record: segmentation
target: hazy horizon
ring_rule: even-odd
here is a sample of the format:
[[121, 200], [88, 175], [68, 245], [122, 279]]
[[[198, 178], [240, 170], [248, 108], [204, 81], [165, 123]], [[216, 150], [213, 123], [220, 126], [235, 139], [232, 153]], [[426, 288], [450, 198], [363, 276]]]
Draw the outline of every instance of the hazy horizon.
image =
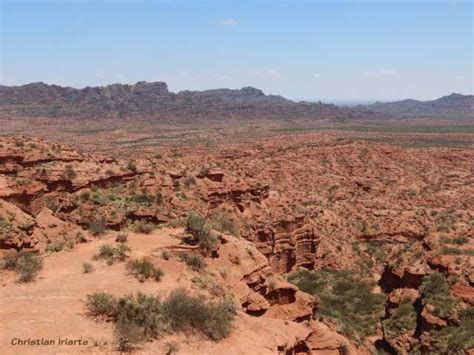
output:
[[207, 1], [142, 1], [138, 2], [116, 1], [18, 1], [2, 0], [0, 85], [20, 85], [38, 81], [65, 86], [78, 87], [106, 85], [115, 82], [132, 84], [138, 81], [165, 81], [171, 91], [255, 87], [269, 94], [281, 95], [293, 100], [320, 100], [326, 102], [354, 102], [395, 101], [410, 98], [425, 101], [454, 93], [473, 94], [473, 67], [472, 1], [371, 2], [359, 1], [329, 3], [320, 1], [227, 1], [223, 2]]

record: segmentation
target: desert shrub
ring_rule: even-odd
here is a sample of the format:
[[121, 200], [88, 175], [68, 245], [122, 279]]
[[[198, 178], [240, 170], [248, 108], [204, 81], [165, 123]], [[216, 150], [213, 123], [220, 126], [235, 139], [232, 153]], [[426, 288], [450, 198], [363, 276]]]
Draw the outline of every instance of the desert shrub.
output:
[[191, 270], [201, 272], [204, 270], [207, 265], [204, 259], [201, 255], [193, 253], [181, 253], [180, 257], [186, 264]]
[[147, 222], [136, 220], [132, 225], [132, 230], [137, 233], [148, 234], [152, 233], [154, 231], [156, 227], [154, 224], [150, 223], [145, 223]]
[[94, 204], [99, 205], [106, 205], [108, 202], [108, 198], [105, 194], [98, 190], [96, 191], [95, 191], [90, 195], [90, 199]]
[[324, 318], [329, 318], [336, 319], [341, 325], [341, 331], [348, 336], [359, 341], [370, 335], [375, 334], [379, 317], [383, 313], [384, 305], [384, 296], [372, 293], [374, 284], [363, 280], [352, 272], [347, 270], [331, 270], [327, 269], [318, 272], [314, 272], [306, 270], [301, 270], [289, 276], [288, 281], [295, 284], [301, 290], [320, 298], [321, 304], [315, 315]]
[[469, 238], [465, 236], [460, 236], [453, 238], [452, 241], [455, 245], [456, 244], [460, 245], [465, 244], [469, 242]]
[[117, 302], [115, 298], [111, 295], [107, 293], [103, 292], [97, 292], [87, 296], [86, 305], [88, 315], [94, 318], [103, 319], [111, 319], [116, 316], [117, 308]]
[[436, 228], [437, 231], [440, 232], [445, 232], [445, 233], [449, 232], [451, 228], [450, 227], [448, 224], [439, 224]]
[[228, 336], [230, 332], [232, 321], [236, 313], [234, 303], [226, 298], [218, 303], [206, 303], [204, 299], [190, 296], [184, 289], [179, 289], [172, 292], [163, 303], [163, 310], [164, 318], [168, 320], [171, 329], [176, 330], [194, 329], [200, 331], [213, 340], [219, 340]]
[[104, 234], [106, 230], [106, 224], [104, 221], [100, 220], [93, 220], [95, 221], [90, 221], [88, 225], [88, 229], [96, 236]]
[[198, 287], [202, 289], [207, 289], [211, 295], [216, 296], [221, 296], [225, 294], [223, 287], [209, 276], [210, 275], [204, 274], [194, 277], [191, 281]]
[[68, 239], [64, 240], [60, 240], [50, 241], [46, 246], [45, 251], [49, 253], [59, 252], [60, 251], [65, 250], [69, 250], [73, 249], [76, 244], [76, 241], [82, 236], [78, 233], [77, 235], [73, 237], [69, 237]]
[[115, 325], [115, 334], [119, 351], [129, 351], [138, 343], [145, 340], [156, 338], [164, 334], [177, 331], [191, 330], [200, 332], [215, 341], [221, 340], [229, 335], [236, 312], [234, 304], [230, 299], [224, 299], [218, 302], [208, 302], [205, 298], [191, 296], [184, 289], [179, 289], [172, 292], [163, 300], [155, 296], [150, 296], [140, 293], [117, 299], [110, 294], [99, 292], [87, 296], [86, 307], [90, 316], [104, 320], [111, 319]]
[[450, 289], [447, 281], [443, 274], [438, 272], [436, 272], [424, 277], [423, 281], [420, 287], [420, 291], [424, 299], [424, 302], [430, 304], [434, 307], [433, 313], [438, 316], [444, 318], [450, 316], [455, 312], [457, 304], [456, 300], [450, 295]]
[[49, 242], [46, 246], [45, 251], [51, 253], [58, 252], [62, 250], [64, 246], [64, 243], [61, 241], [51, 241], [53, 242]]
[[26, 251], [21, 251], [14, 255], [6, 256], [3, 261], [3, 268], [6, 269], [15, 271], [19, 275], [18, 282], [22, 283], [26, 283], [30, 282], [34, 280], [38, 273], [43, 267], [43, 261], [40, 256], [30, 252]]
[[460, 319], [458, 326], [450, 325], [439, 329], [433, 329], [430, 333], [430, 338], [431, 344], [435, 350], [434, 353], [445, 354], [462, 354], [467, 353], [467, 350], [474, 348], [474, 307], [472, 306], [460, 313], [459, 319]]
[[160, 268], [154, 266], [154, 265], [149, 258], [144, 257], [144, 258], [134, 260], [130, 260], [127, 264], [127, 268], [140, 282], [144, 282], [147, 279], [153, 279], [159, 282], [164, 274]]
[[238, 236], [240, 233], [239, 229], [236, 226], [227, 216], [223, 215], [219, 215], [214, 221], [216, 226], [216, 229], [224, 233], [226, 233], [234, 236]]
[[399, 307], [394, 310], [392, 315], [387, 319], [383, 320], [382, 324], [382, 328], [384, 333], [385, 338], [389, 341], [393, 341], [403, 334], [408, 333], [412, 334], [416, 330], [417, 322], [417, 313], [415, 309], [411, 303], [407, 302], [408, 303], [402, 303]]
[[71, 165], [66, 165], [65, 168], [65, 174], [67, 178], [71, 180], [75, 178], [77, 175], [74, 169]]
[[126, 243], [128, 240], [128, 235], [124, 233], [119, 233], [116, 237], [115, 241], [119, 243]]
[[196, 183], [196, 178], [195, 180], [194, 176], [189, 176], [185, 178], [183, 183], [185, 188], [189, 188], [191, 185], [195, 185]]
[[174, 219], [169, 222], [168, 221], [168, 226], [172, 228], [186, 227], [186, 218], [177, 218], [179, 219]]
[[161, 255], [162, 259], [167, 260], [169, 260], [171, 258], [171, 254], [170, 252], [165, 250], [166, 251], [162, 251]]
[[80, 199], [84, 201], [86, 201], [90, 199], [91, 197], [91, 195], [89, 191], [85, 191], [80, 194]]
[[126, 168], [131, 171], [134, 172], [138, 171], [137, 170], [137, 167], [135, 163], [133, 161], [129, 161], [127, 164]]
[[123, 261], [127, 258], [127, 254], [130, 250], [130, 248], [124, 244], [120, 244], [116, 246], [113, 246], [109, 244], [104, 244], [100, 246], [98, 254], [94, 255], [94, 260], [102, 259], [106, 261], [110, 265], [117, 261]]
[[203, 251], [208, 252], [214, 250], [217, 244], [217, 238], [206, 223], [205, 219], [199, 215], [192, 213], [188, 213], [186, 220], [186, 230], [192, 237], [191, 243], [198, 244]]
[[149, 207], [153, 205], [153, 204], [156, 200], [156, 198], [152, 196], [145, 193], [141, 193], [143, 194], [138, 194], [130, 196], [128, 199], [131, 202], [142, 205], [143, 206]]
[[86, 273], [92, 273], [94, 270], [94, 268], [92, 264], [88, 262], [84, 262], [82, 265], [83, 272]]

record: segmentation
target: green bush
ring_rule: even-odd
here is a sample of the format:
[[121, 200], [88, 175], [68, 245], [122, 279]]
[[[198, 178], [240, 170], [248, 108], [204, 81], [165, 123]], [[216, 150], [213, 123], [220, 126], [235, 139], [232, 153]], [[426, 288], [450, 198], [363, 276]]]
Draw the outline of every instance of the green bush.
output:
[[130, 260], [127, 264], [127, 268], [140, 282], [144, 282], [147, 279], [153, 279], [159, 282], [164, 274], [160, 268], [155, 267], [149, 258], [143, 257], [144, 258], [134, 260]]
[[127, 253], [130, 252], [130, 248], [124, 244], [120, 244], [116, 246], [113, 246], [109, 244], [104, 244], [100, 246], [99, 251], [94, 257], [95, 260], [102, 259], [106, 261], [110, 265], [117, 261], [123, 261], [128, 257]]
[[203, 251], [208, 252], [212, 251], [216, 248], [217, 244], [217, 238], [206, 223], [205, 219], [199, 215], [192, 213], [188, 213], [186, 220], [186, 230], [192, 237], [191, 244], [198, 244]]
[[73, 249], [76, 244], [76, 242], [80, 237], [79, 233], [77, 236], [64, 240], [60, 240], [50, 241], [47, 245], [45, 249], [46, 252], [51, 253], [58, 252], [64, 250], [64, 249], [69, 250]]
[[150, 207], [151, 206], [155, 203], [156, 200], [157, 199], [152, 196], [145, 193], [140, 194], [134, 195], [133, 195], [128, 198], [129, 201], [135, 203], [139, 204], [146, 207]]
[[74, 169], [71, 165], [66, 165], [65, 168], [65, 173], [66, 177], [70, 180], [74, 179], [77, 175]]
[[204, 270], [207, 265], [204, 259], [201, 255], [193, 253], [181, 253], [180, 257], [186, 264], [191, 270], [201, 272]]
[[450, 289], [445, 277], [442, 273], [436, 272], [424, 277], [423, 281], [420, 287], [420, 291], [424, 299], [424, 303], [431, 304], [434, 308], [433, 313], [437, 316], [444, 318], [454, 314], [458, 302], [450, 295]]
[[30, 252], [26, 251], [21, 251], [14, 255], [6, 256], [3, 261], [3, 268], [6, 269], [16, 271], [19, 275], [18, 282], [22, 283], [26, 283], [30, 282], [34, 280], [38, 273], [43, 267], [43, 261], [40, 256]]
[[96, 220], [89, 222], [88, 227], [89, 230], [96, 236], [104, 234], [106, 230], [106, 224], [104, 221], [100, 220]]
[[417, 313], [415, 309], [411, 303], [407, 302], [408, 303], [403, 303], [397, 308], [393, 312], [389, 319], [385, 319], [382, 323], [382, 327], [384, 334], [385, 339], [389, 341], [394, 341], [403, 334], [408, 333], [412, 335], [416, 329], [417, 323]]
[[164, 316], [168, 321], [171, 329], [176, 330], [194, 329], [199, 330], [213, 340], [219, 340], [229, 336], [232, 321], [236, 313], [234, 304], [231, 300], [225, 299], [217, 303], [205, 303], [204, 299], [190, 296], [184, 289], [179, 289], [172, 292], [163, 303], [163, 312]]
[[51, 253], [58, 252], [62, 250], [64, 246], [64, 243], [61, 241], [50, 241], [46, 246], [45, 250], [46, 252]]
[[469, 242], [469, 238], [468, 238], [465, 236], [459, 236], [452, 239], [453, 244], [454, 243], [460, 245], [465, 244]]
[[329, 318], [336, 319], [341, 325], [341, 331], [346, 335], [360, 342], [366, 337], [376, 333], [377, 326], [379, 317], [383, 314], [385, 297], [382, 295], [372, 293], [374, 284], [363, 280], [351, 271], [347, 270], [331, 270], [327, 269], [318, 272], [314, 272], [306, 270], [301, 270], [289, 276], [288, 281], [295, 284], [301, 290], [317, 297], [321, 300], [321, 304], [315, 315], [324, 318]]
[[148, 223], [141, 221], [136, 220], [132, 225], [132, 230], [137, 233], [148, 234], [152, 233], [156, 228], [156, 226], [155, 225], [151, 223]]
[[115, 298], [111, 295], [107, 293], [103, 292], [97, 292], [87, 296], [86, 305], [88, 315], [94, 318], [105, 319], [111, 319], [116, 316], [117, 310], [117, 302]]
[[110, 319], [115, 323], [115, 334], [120, 351], [130, 351], [136, 343], [155, 338], [170, 332], [191, 330], [200, 332], [215, 341], [221, 340], [229, 335], [236, 312], [234, 304], [230, 299], [224, 299], [217, 303], [208, 302], [202, 297], [190, 296], [184, 289], [179, 289], [170, 293], [168, 297], [162, 300], [158, 297], [150, 296], [140, 293], [117, 299], [106, 293], [97, 293], [87, 296], [86, 305], [89, 315], [95, 318]]
[[224, 215], [218, 215], [220, 216], [216, 217], [214, 221], [216, 226], [216, 229], [224, 233], [226, 233], [234, 236], [238, 236], [240, 233], [239, 229], [234, 224], [231, 219]]
[[447, 354], [462, 354], [467, 353], [467, 350], [474, 348], [474, 307], [472, 306], [460, 313], [460, 317], [459, 326], [449, 325], [451, 326], [444, 327], [438, 330], [436, 329], [430, 331], [430, 341], [435, 351], [432, 353]]
[[135, 163], [133, 161], [129, 161], [127, 164], [126, 168], [131, 171], [134, 172], [138, 171], [137, 170], [137, 167]]

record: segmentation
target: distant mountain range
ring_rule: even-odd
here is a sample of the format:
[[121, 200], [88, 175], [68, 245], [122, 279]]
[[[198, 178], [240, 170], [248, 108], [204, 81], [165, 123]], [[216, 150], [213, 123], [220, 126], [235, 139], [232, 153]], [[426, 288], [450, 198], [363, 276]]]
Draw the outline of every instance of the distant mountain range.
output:
[[365, 111], [339, 107], [335, 105], [311, 102], [295, 102], [276, 95], [266, 95], [260, 90], [250, 87], [246, 87], [239, 90], [223, 89], [200, 91], [183, 91], [176, 93], [170, 92], [165, 82], [139, 82], [133, 85], [115, 84], [102, 87], [89, 87], [78, 89], [42, 83], [34, 83], [21, 86], [0, 86], [0, 114], [27, 117], [109, 117], [148, 116], [159, 119], [222, 119], [243, 118], [256, 119], [261, 118], [284, 119], [324, 119], [339, 120], [363, 118], [376, 118], [383, 115]]
[[251, 87], [245, 87], [239, 90], [221, 89], [198, 91], [183, 91], [175, 93], [169, 91], [166, 82], [146, 82], [142, 81], [133, 85], [123, 84], [115, 84], [99, 87], [88, 87], [81, 89], [41, 83], [33, 83], [21, 86], [0, 86], [0, 115], [20, 117], [82, 117], [87, 118], [144, 116], [159, 119], [174, 119], [185, 120], [208, 119], [326, 119], [339, 121], [358, 119], [383, 119], [404, 116], [435, 116], [464, 117], [473, 115], [473, 96], [454, 94], [432, 101], [421, 102], [414, 100], [407, 100], [389, 103], [378, 103], [348, 108], [320, 102], [295, 102], [280, 96], [264, 94], [261, 90]]
[[464, 95], [456, 93], [452, 93], [451, 95], [445, 96], [435, 100], [429, 101], [420, 101], [409, 99], [400, 101], [383, 103], [379, 102], [369, 105], [362, 105], [356, 107], [358, 108], [372, 110], [376, 112], [386, 113], [399, 116], [411, 116], [456, 117], [462, 118], [469, 117], [474, 117], [474, 95]]

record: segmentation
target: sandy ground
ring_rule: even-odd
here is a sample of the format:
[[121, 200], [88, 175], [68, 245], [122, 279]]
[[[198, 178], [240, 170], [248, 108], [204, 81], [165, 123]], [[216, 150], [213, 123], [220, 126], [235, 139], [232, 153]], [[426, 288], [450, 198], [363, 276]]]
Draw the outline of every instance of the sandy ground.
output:
[[[132, 251], [131, 256], [136, 257], [147, 255], [156, 256], [155, 261], [166, 272], [161, 282], [139, 282], [132, 276], [127, 274], [124, 263], [118, 262], [109, 267], [102, 261], [91, 261], [101, 244], [114, 242], [114, 235], [108, 235], [101, 239], [78, 245], [71, 251], [63, 251], [45, 256], [44, 267], [36, 281], [28, 284], [19, 284], [15, 282], [13, 276], [4, 278], [0, 294], [0, 354], [76, 354], [83, 353], [100, 354], [113, 353], [113, 325], [109, 323], [97, 322], [88, 318], [85, 314], [84, 302], [87, 295], [96, 291], [105, 291], [117, 296], [139, 291], [154, 294], [163, 294], [179, 287], [191, 288], [193, 283], [189, 280], [194, 276], [181, 262], [171, 259], [166, 261], [159, 257], [162, 249], [178, 245], [180, 240], [171, 236], [178, 231], [170, 229], [160, 229], [149, 235], [129, 234], [129, 245]], [[164, 354], [165, 344], [172, 340], [178, 344], [180, 354], [208, 354], [210, 351], [217, 354], [277, 354], [277, 345], [290, 341], [308, 330], [307, 325], [294, 323], [291, 327], [284, 326], [284, 321], [270, 318], [255, 318], [239, 312], [232, 335], [218, 344], [194, 334], [176, 334], [143, 345], [136, 353], [143, 354]], [[54, 340], [56, 345], [12, 345], [20, 339], [37, 339]], [[58, 345], [59, 339], [88, 341], [88, 345]], [[83, 274], [82, 265], [85, 261], [91, 262], [96, 270], [89, 274]]]

